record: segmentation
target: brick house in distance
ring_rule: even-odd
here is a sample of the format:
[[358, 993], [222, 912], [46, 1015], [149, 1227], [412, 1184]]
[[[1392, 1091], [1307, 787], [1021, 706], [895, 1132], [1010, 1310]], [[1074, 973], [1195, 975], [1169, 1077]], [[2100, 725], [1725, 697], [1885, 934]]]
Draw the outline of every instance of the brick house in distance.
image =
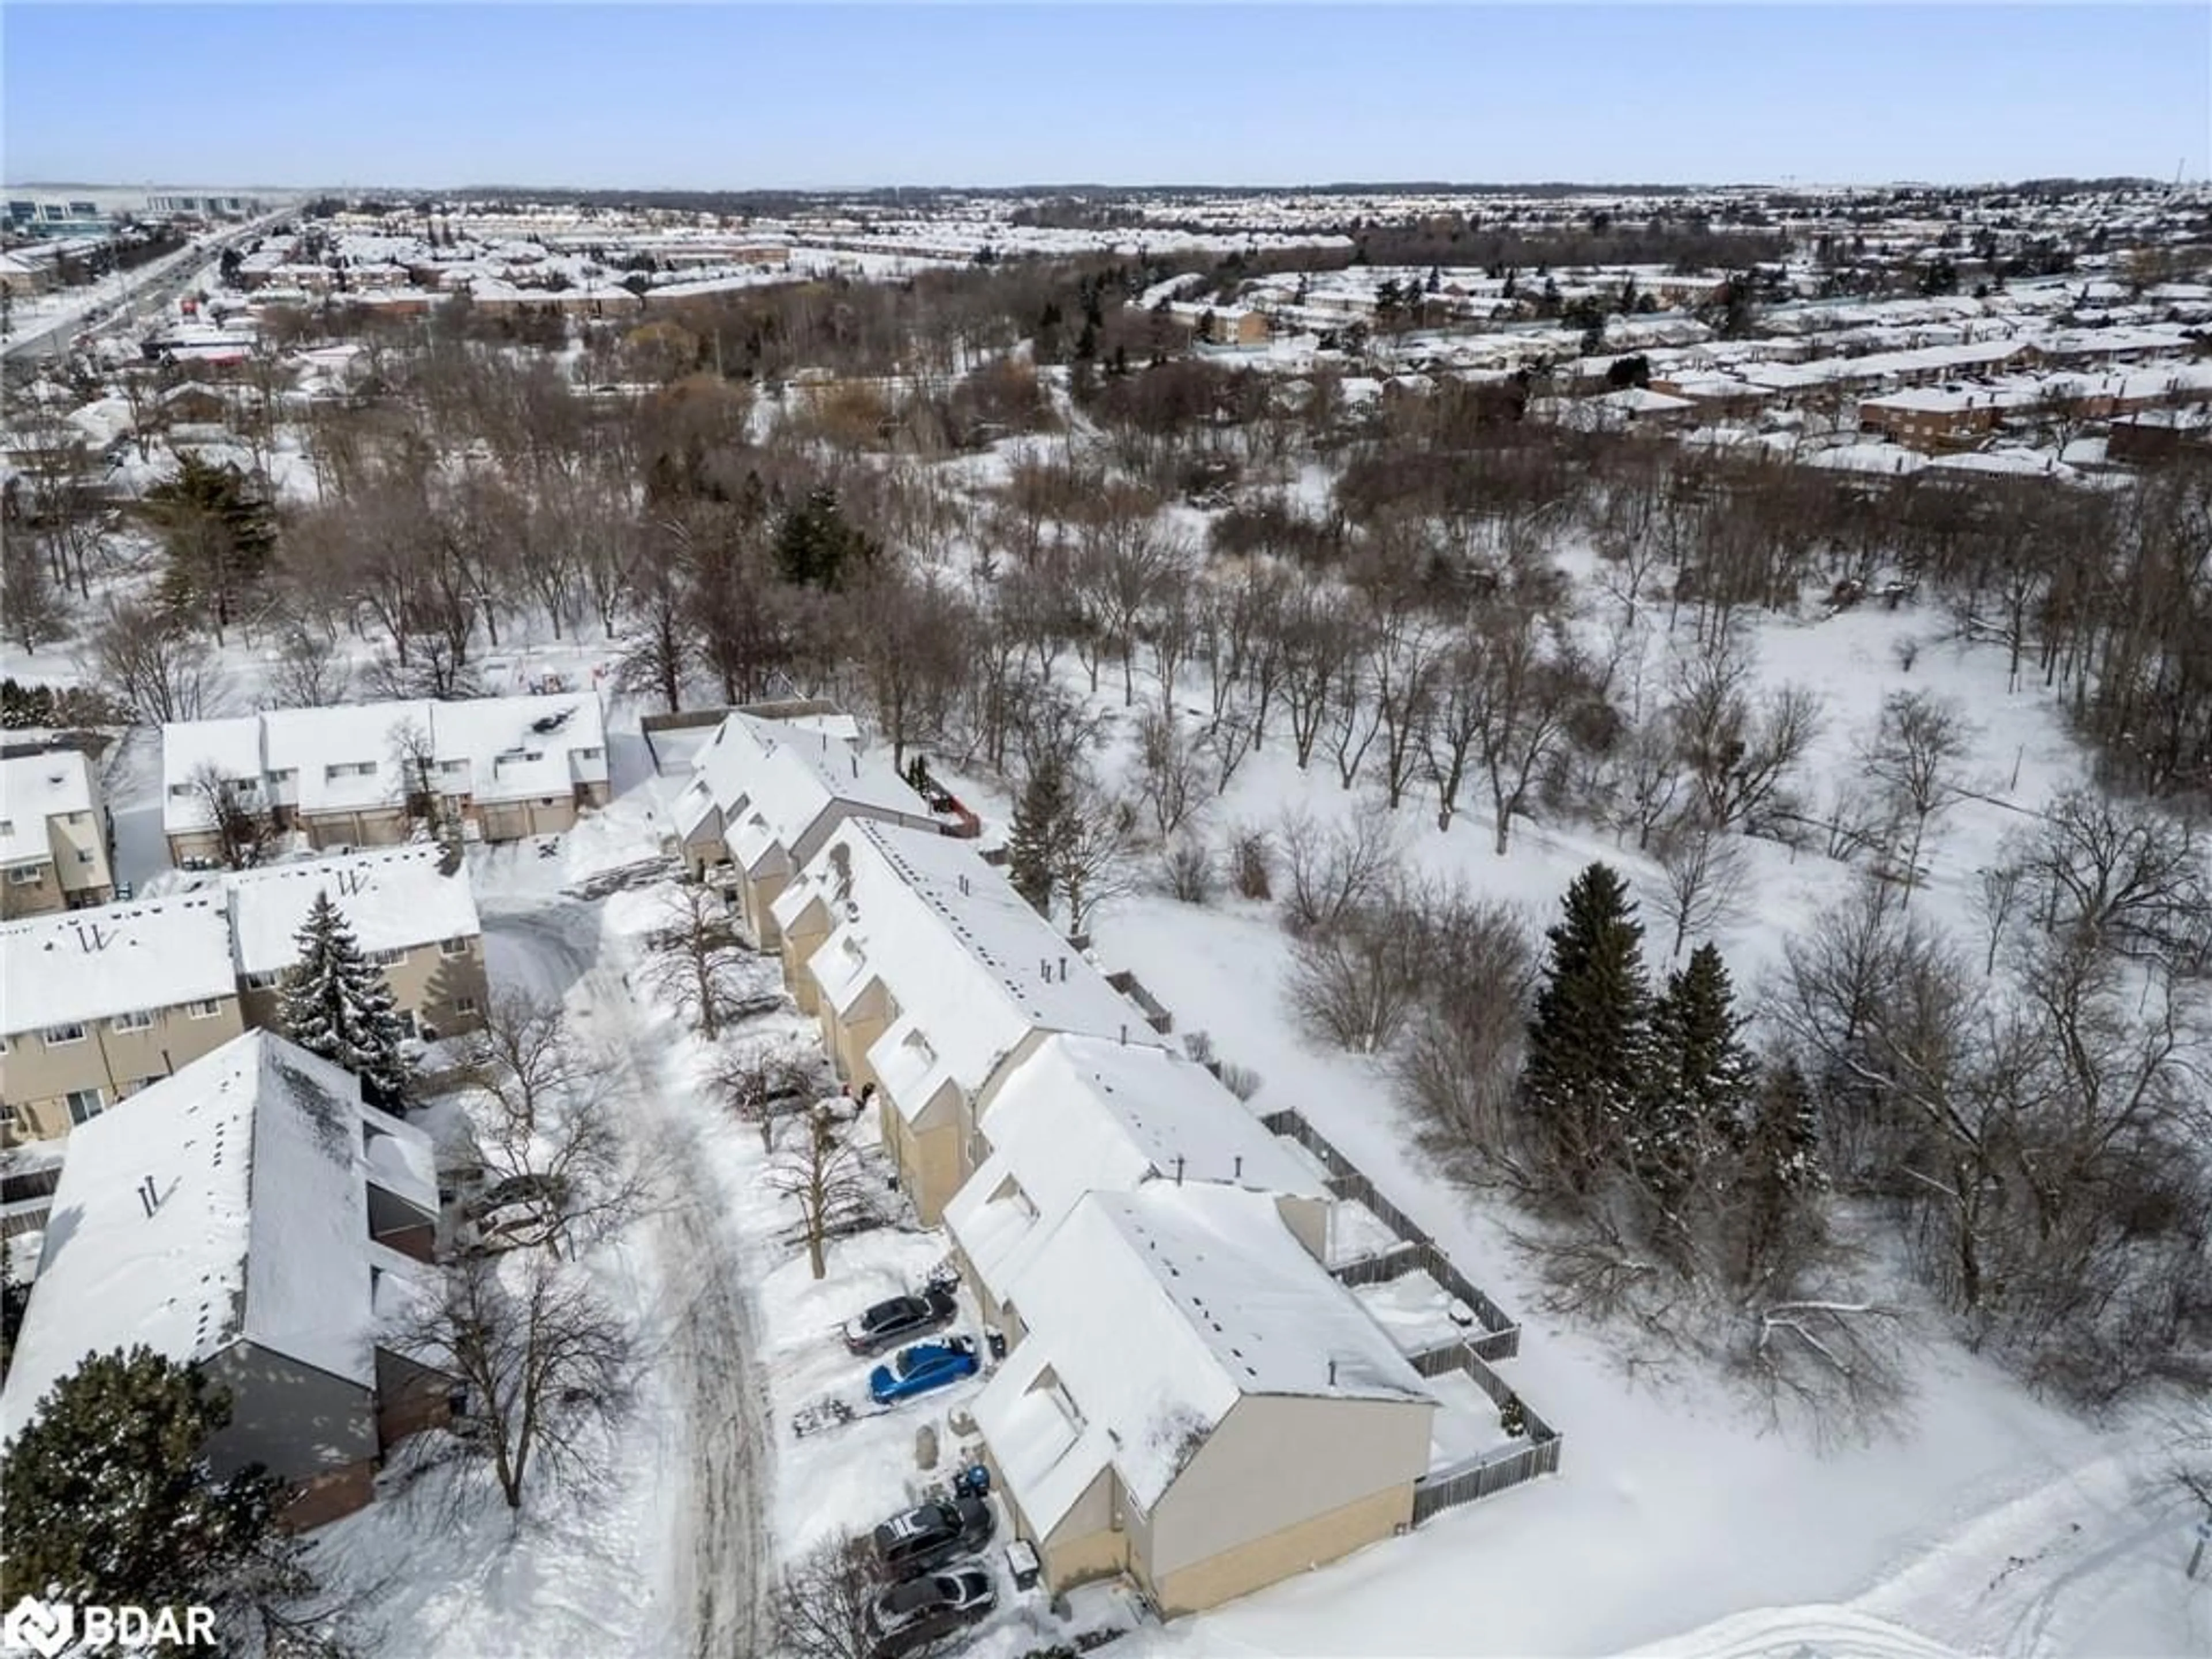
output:
[[240, 1036], [79, 1131], [63, 1168], [33, 1292], [0, 1401], [0, 1437], [13, 1437], [52, 1388], [92, 1354], [143, 1344], [178, 1363], [197, 1364], [232, 1395], [234, 1418], [207, 1447], [218, 1474], [258, 1462], [293, 1489], [283, 1519], [295, 1529], [317, 1527], [367, 1505], [382, 1456], [400, 1438], [444, 1420], [451, 1382], [386, 1346], [380, 1334], [429, 1290], [438, 1198], [430, 1143], [421, 1131], [363, 1104], [355, 1077], [269, 1033]]

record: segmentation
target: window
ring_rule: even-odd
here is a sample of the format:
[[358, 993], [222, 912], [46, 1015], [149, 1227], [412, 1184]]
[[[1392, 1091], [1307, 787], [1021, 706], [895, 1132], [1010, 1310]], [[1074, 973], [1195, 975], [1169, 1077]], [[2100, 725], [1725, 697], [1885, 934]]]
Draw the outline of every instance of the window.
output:
[[165, 1079], [162, 1074], [149, 1074], [132, 1080], [121, 1092], [125, 1096], [134, 1094], [153, 1086]]
[[222, 1011], [222, 999], [210, 999], [188, 1004], [189, 1018], [198, 1019], [217, 1017]]
[[89, 865], [94, 862], [95, 855], [91, 849], [78, 849], [76, 854], [77, 861], [82, 865]]
[[195, 793], [195, 786], [189, 782], [171, 784], [167, 792], [172, 798], [184, 799], [191, 797]]
[[580, 749], [577, 752], [577, 758], [586, 761], [596, 761], [602, 757], [604, 751], [601, 747], [595, 746]]
[[365, 959], [372, 964], [386, 967], [397, 964], [404, 961], [408, 954], [406, 951], [388, 949], [364, 952]]
[[72, 1126], [81, 1126], [100, 1114], [104, 1108], [104, 1099], [100, 1091], [96, 1087], [70, 1091], [66, 1099]]
[[365, 777], [375, 775], [377, 766], [374, 762], [368, 763], [339, 763], [326, 766], [325, 769], [326, 781], [349, 777]]
[[285, 785], [295, 781], [297, 777], [297, 768], [283, 768], [267, 774], [268, 781], [272, 787]]
[[43, 878], [43, 866], [39, 865], [23, 865], [9, 867], [8, 873], [9, 884], [20, 886], [38, 884]]
[[441, 774], [450, 775], [459, 775], [466, 770], [468, 763], [465, 760], [449, 759], [442, 761], [439, 763], [439, 769]]
[[12, 836], [14, 829], [11, 820], [0, 819], [0, 838], [3, 838]]
[[46, 1029], [41, 1033], [44, 1042], [49, 1047], [65, 1046], [82, 1042], [86, 1034], [84, 1026], [78, 1023], [70, 1023]]
[[455, 1006], [459, 1012], [465, 1016], [474, 1016], [479, 1012], [479, 1005], [477, 1000], [471, 996], [464, 995], [457, 998]]
[[0, 1100], [0, 1126], [12, 1129], [17, 1127], [20, 1121], [15, 1105]]
[[439, 947], [441, 957], [458, 957], [468, 955], [471, 941], [466, 936], [456, 936], [441, 940]]
[[281, 972], [269, 971], [252, 973], [245, 976], [246, 987], [251, 990], [266, 990], [275, 988], [281, 985], [283, 975]]
[[110, 1024], [112, 1029], [119, 1032], [143, 1030], [150, 1028], [154, 1023], [154, 1016], [151, 1011], [143, 1009], [121, 1013], [112, 1018]]

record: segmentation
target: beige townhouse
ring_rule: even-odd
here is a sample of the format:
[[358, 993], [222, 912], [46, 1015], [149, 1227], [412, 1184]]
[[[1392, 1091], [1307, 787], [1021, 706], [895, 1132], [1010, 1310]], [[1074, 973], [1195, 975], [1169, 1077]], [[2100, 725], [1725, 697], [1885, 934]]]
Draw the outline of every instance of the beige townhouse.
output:
[[56, 749], [0, 759], [0, 921], [103, 904], [113, 898], [114, 884], [108, 845], [107, 817], [88, 757], [76, 749]]
[[59, 1137], [235, 1037], [244, 1030], [225, 897], [216, 891], [128, 902], [0, 923], [0, 1133], [7, 1141]]

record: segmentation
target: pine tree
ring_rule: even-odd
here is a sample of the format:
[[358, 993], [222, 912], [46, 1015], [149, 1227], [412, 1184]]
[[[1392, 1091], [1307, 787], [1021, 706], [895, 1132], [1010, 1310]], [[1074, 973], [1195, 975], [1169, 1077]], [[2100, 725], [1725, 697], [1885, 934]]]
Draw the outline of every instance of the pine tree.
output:
[[1065, 770], [1055, 762], [1045, 762], [1032, 771], [1017, 805], [1009, 836], [1007, 872], [1012, 885], [1041, 915], [1048, 915], [1057, 878], [1058, 856], [1070, 807]]
[[1662, 1197], [1670, 1203], [1689, 1188], [1719, 1151], [1741, 1143], [1757, 1075], [1755, 1065], [1740, 1035], [1744, 1023], [1734, 1011], [1730, 978], [1718, 950], [1709, 943], [1698, 946], [1686, 968], [1672, 975], [1652, 1011], [1649, 1085], [1631, 1146], [1632, 1160]]
[[1769, 1065], [1756, 1090], [1751, 1117], [1738, 1158], [1735, 1180], [1745, 1205], [1743, 1277], [1747, 1281], [1756, 1277], [1784, 1240], [1802, 1208], [1828, 1183], [1820, 1154], [1819, 1124], [1811, 1091], [1795, 1057], [1785, 1057]]
[[153, 515], [163, 532], [167, 556], [162, 590], [164, 602], [174, 611], [204, 611], [219, 635], [234, 620], [243, 593], [263, 578], [276, 543], [275, 519], [271, 508], [234, 466], [211, 466], [189, 453], [179, 458], [178, 477], [155, 487], [148, 495]]
[[1538, 994], [1522, 1080], [1522, 1100], [1572, 1192], [1585, 1194], [1602, 1165], [1620, 1156], [1647, 1084], [1650, 996], [1641, 950], [1642, 930], [1622, 878], [1602, 862], [1592, 864], [1573, 880], [1565, 896], [1564, 920], [1548, 930], [1549, 954], [1545, 981]]
[[404, 1034], [391, 991], [380, 969], [366, 959], [345, 917], [325, 892], [319, 894], [296, 938], [301, 955], [282, 985], [281, 1018], [285, 1033], [301, 1047], [358, 1075], [368, 1103], [391, 1110], [404, 1104], [406, 1072], [400, 1048]]
[[183, 1367], [143, 1346], [89, 1358], [48, 1392], [11, 1445], [3, 1478], [9, 1544], [0, 1566], [0, 1597], [11, 1606], [21, 1595], [55, 1594], [71, 1601], [155, 1607], [219, 1600], [222, 1586], [270, 1540], [279, 1486], [256, 1468], [216, 1480], [205, 1460], [206, 1439], [230, 1421], [230, 1401], [195, 1368]]

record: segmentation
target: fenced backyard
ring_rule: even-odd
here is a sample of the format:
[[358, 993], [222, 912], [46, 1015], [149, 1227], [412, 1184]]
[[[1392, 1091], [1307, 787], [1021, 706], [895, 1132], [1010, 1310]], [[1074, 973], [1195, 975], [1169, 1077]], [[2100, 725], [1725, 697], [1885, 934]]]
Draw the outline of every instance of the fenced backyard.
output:
[[1519, 1352], [1520, 1329], [1509, 1315], [1459, 1269], [1426, 1232], [1376, 1189], [1373, 1182], [1294, 1109], [1265, 1114], [1260, 1121], [1271, 1133], [1300, 1145], [1322, 1165], [1331, 1195], [1359, 1203], [1382, 1222], [1399, 1240], [1392, 1248], [1332, 1267], [1331, 1274], [1348, 1287], [1385, 1284], [1417, 1272], [1425, 1273], [1471, 1314], [1478, 1332], [1412, 1353], [1408, 1359], [1425, 1378], [1462, 1373], [1501, 1410], [1510, 1400], [1518, 1401], [1527, 1437], [1524, 1443], [1493, 1449], [1431, 1473], [1416, 1483], [1413, 1518], [1416, 1525], [1437, 1511], [1489, 1497], [1559, 1469], [1564, 1436], [1527, 1404], [1489, 1363], [1512, 1358]]

